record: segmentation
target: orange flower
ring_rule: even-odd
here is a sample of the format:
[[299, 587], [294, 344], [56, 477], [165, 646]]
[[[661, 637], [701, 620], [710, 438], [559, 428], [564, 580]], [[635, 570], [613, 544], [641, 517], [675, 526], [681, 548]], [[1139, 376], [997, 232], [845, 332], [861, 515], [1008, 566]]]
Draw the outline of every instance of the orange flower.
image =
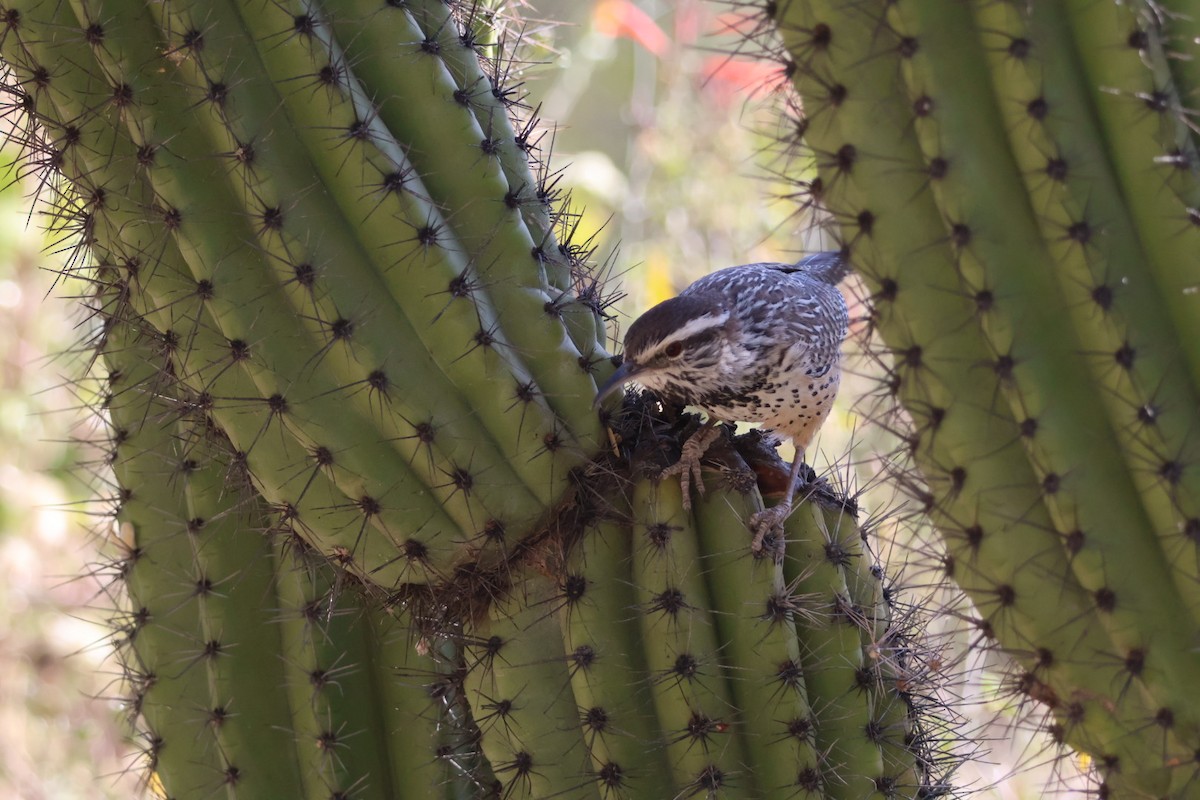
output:
[[706, 86], [723, 99], [728, 99], [735, 94], [741, 94], [753, 98], [761, 97], [777, 89], [782, 83], [784, 72], [779, 63], [764, 59], [751, 59], [714, 55], [706, 59], [700, 71]]
[[597, 32], [615, 38], [629, 38], [660, 58], [666, 55], [670, 47], [670, 40], [659, 25], [645, 12], [628, 0], [602, 0], [595, 6], [592, 16], [592, 25]]

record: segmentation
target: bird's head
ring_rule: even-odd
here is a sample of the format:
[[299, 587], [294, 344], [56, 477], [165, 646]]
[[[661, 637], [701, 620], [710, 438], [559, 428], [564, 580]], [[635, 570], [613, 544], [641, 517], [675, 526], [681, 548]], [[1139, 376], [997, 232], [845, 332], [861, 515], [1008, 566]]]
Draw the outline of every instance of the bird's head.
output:
[[731, 310], [720, 295], [713, 293], [696, 293], [666, 300], [647, 311], [629, 327], [624, 340], [624, 360], [621, 366], [598, 391], [596, 405], [627, 382], [634, 381], [668, 400], [686, 403], [714, 388], [722, 373], [722, 360], [728, 353], [728, 340], [736, 326]]

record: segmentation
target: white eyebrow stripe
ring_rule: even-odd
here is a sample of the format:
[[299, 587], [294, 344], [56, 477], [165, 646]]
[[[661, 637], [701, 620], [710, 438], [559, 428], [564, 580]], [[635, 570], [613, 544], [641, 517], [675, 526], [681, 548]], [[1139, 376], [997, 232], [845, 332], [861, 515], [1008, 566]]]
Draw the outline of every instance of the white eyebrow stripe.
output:
[[685, 340], [698, 333], [708, 329], [721, 327], [725, 325], [729, 318], [730, 313], [727, 309], [716, 313], [708, 314], [692, 319], [663, 339], [655, 346], [653, 351], [657, 353], [673, 342]]

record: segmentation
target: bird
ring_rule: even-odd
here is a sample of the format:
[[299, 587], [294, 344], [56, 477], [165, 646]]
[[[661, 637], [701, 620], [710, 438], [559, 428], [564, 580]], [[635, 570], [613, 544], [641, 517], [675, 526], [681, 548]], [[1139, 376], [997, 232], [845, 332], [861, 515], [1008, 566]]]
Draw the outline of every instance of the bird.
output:
[[[796, 452], [784, 498], [776, 505], [754, 515], [749, 526], [754, 535], [752, 549], [759, 553], [768, 534], [780, 531], [791, 511], [805, 451], [828, 415], [839, 386], [841, 347], [849, 332], [849, 310], [837, 285], [851, 269], [842, 251], [812, 253], [793, 264], [760, 262], [725, 268], [698, 279], [673, 298], [661, 302], [637, 318], [625, 332], [622, 364], [598, 390], [595, 405], [630, 382], [635, 382], [668, 403], [697, 407], [706, 413], [708, 421], [685, 442], [679, 461], [659, 476], [680, 475], [685, 507], [690, 509], [690, 486], [703, 493], [699, 462], [710, 445], [719, 437], [718, 423], [754, 422], [791, 440]], [[779, 555], [784, 541], [782, 535], [773, 538]]]

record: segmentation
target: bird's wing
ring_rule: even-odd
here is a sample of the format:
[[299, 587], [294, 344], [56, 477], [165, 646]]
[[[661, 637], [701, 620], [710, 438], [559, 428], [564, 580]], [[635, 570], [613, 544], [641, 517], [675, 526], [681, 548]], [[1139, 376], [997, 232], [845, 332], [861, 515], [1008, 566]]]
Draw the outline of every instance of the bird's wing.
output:
[[835, 358], [840, 345], [847, 338], [849, 330], [849, 313], [843, 296], [834, 285], [799, 274], [792, 274], [792, 280], [786, 282], [784, 292], [788, 299], [787, 310], [776, 315], [774, 323], [786, 331], [784, 339], [793, 343], [793, 353], [797, 348], [803, 351], [801, 359], [815, 363], [829, 361]]
[[[833, 284], [812, 272], [797, 265], [770, 263], [755, 263], [720, 270], [696, 281], [680, 294], [720, 293], [742, 324], [744, 335], [765, 342], [788, 343], [813, 352], [814, 356], [835, 352], [848, 335], [848, 311], [843, 297]], [[825, 257], [831, 254], [818, 254], [809, 258]]]

